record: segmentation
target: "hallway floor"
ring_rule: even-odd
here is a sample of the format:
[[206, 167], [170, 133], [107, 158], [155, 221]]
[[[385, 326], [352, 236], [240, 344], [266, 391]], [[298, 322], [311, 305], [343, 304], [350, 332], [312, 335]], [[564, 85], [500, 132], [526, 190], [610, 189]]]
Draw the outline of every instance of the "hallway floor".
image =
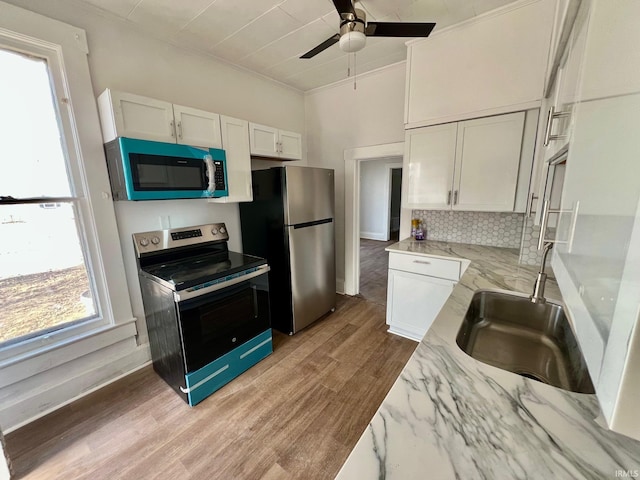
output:
[[388, 268], [388, 254], [385, 250], [385, 248], [397, 242], [397, 238], [387, 241], [381, 241], [364, 239], [360, 239], [360, 295], [369, 301], [386, 307]]

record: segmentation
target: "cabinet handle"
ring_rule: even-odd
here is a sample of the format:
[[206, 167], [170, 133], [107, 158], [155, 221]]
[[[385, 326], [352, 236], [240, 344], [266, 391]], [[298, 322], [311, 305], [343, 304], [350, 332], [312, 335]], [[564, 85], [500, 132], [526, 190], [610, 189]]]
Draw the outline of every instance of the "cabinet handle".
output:
[[178, 138], [182, 139], [183, 137], [182, 126], [181, 121], [177, 123], [178, 133]]
[[171, 137], [174, 137], [175, 139], [175, 126], [174, 121], [170, 121], [171, 133]]
[[560, 112], [556, 112], [554, 106], [551, 106], [549, 109], [543, 144], [545, 147], [549, 145], [550, 141], [557, 140], [562, 138], [566, 138], [566, 135], [561, 134], [559, 135], [551, 135], [553, 120], [559, 118], [568, 117], [571, 113], [567, 111]]
[[538, 196], [533, 192], [532, 192], [529, 199], [527, 203], [527, 207], [525, 215], [526, 217], [530, 217], [533, 212], [533, 201], [538, 199]]
[[432, 262], [420, 260], [413, 260], [413, 263], [428, 265], [432, 264], [430, 263]]
[[[559, 244], [568, 244], [570, 250], [572, 244], [575, 231], [575, 224], [577, 217], [579, 202], [577, 202], [572, 210], [550, 209], [550, 201], [546, 198], [543, 202], [540, 229], [540, 235], [538, 241], [538, 250], [542, 250], [545, 243], [549, 242]], [[572, 213], [573, 218], [568, 240], [549, 239], [545, 238], [548, 222], [549, 214], [553, 214]]]
[[453, 203], [455, 206], [458, 202], [458, 192], [457, 189], [454, 193], [454, 199]]
[[452, 192], [450, 189], [448, 192], [447, 201], [447, 205], [451, 205], [451, 202]]

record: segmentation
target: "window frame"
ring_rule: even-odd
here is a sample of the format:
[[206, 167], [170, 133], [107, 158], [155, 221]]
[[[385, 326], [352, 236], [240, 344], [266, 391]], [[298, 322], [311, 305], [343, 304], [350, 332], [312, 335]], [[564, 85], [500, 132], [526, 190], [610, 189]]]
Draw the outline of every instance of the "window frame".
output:
[[[12, 365], [16, 362], [62, 347], [119, 327], [125, 327], [121, 335], [109, 335], [115, 339], [137, 333], [127, 286], [122, 253], [108, 179], [96, 103], [92, 88], [87, 59], [88, 47], [84, 30], [0, 2], [0, 47], [46, 60], [67, 158], [67, 167], [80, 239], [85, 257], [85, 263], [94, 290], [97, 316], [83, 321], [75, 322], [56, 330], [0, 346], [0, 368]], [[79, 348], [76, 355], [80, 357], [87, 348]]]

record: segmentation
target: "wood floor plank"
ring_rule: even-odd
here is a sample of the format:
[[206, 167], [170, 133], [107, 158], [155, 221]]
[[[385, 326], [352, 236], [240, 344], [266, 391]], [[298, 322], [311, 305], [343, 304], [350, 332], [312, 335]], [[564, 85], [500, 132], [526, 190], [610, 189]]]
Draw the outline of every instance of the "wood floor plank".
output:
[[376, 303], [385, 306], [386, 304], [388, 269], [388, 254], [385, 250], [386, 247], [397, 242], [397, 239], [386, 241], [381, 241], [365, 239], [360, 239], [360, 295], [372, 303]]
[[335, 475], [416, 346], [415, 342], [387, 334], [383, 307], [361, 298], [339, 297], [336, 312], [293, 336], [274, 332], [274, 353], [263, 361], [195, 407], [190, 407], [148, 367], [83, 398], [6, 436], [7, 449], [13, 462], [17, 479], [152, 479], [178, 478], [182, 480], [215, 478], [310, 479], [332, 479]]

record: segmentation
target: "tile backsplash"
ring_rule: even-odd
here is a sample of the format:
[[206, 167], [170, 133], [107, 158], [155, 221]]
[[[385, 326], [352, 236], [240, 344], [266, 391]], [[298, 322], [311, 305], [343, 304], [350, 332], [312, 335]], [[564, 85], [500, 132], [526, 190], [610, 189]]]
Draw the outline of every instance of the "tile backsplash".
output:
[[[524, 218], [524, 225], [522, 237], [522, 242], [520, 248], [520, 252], [519, 263], [526, 265], [539, 265], [542, 257], [542, 252], [537, 249], [540, 232], [540, 226], [534, 225], [534, 216]], [[547, 260], [547, 265], [550, 261], [551, 255]]]
[[520, 248], [522, 243], [524, 215], [516, 213], [472, 212], [425, 210], [412, 210], [412, 218], [418, 218], [427, 228], [427, 239], [433, 240], [511, 248]]

